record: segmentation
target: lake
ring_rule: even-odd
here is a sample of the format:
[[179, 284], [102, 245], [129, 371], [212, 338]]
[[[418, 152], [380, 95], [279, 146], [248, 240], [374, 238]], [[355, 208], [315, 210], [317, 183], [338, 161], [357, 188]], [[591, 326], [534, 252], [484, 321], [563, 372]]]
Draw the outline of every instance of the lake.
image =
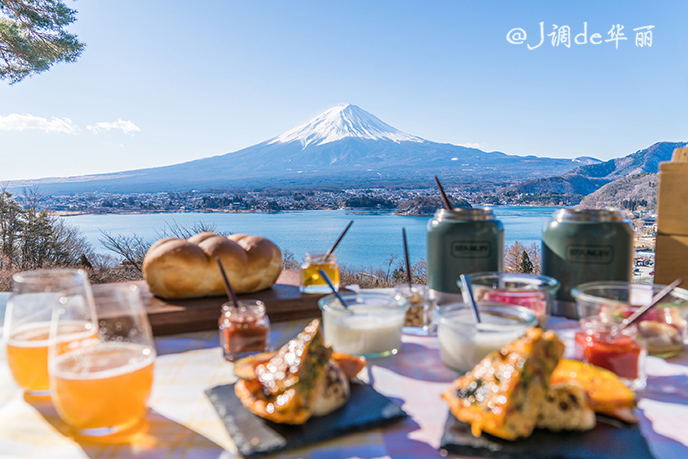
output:
[[[115, 234], [136, 234], [152, 242], [160, 238], [165, 228], [171, 225], [189, 226], [201, 222], [211, 225], [220, 233], [244, 233], [264, 236], [272, 240], [284, 250], [290, 250], [300, 261], [307, 251], [325, 252], [350, 219], [356, 221], [336, 253], [341, 264], [352, 267], [382, 267], [391, 255], [403, 256], [402, 247], [401, 228], [405, 227], [408, 234], [411, 259], [417, 261], [425, 258], [426, 225], [430, 217], [399, 216], [387, 212], [343, 210], [310, 210], [306, 211], [292, 211], [269, 214], [263, 213], [167, 213], [84, 215], [63, 217], [66, 222], [79, 228], [97, 251], [107, 253], [99, 240], [103, 231]], [[556, 208], [550, 207], [494, 206], [494, 211], [504, 224], [506, 245], [518, 241], [524, 244], [539, 242], [543, 225]]]

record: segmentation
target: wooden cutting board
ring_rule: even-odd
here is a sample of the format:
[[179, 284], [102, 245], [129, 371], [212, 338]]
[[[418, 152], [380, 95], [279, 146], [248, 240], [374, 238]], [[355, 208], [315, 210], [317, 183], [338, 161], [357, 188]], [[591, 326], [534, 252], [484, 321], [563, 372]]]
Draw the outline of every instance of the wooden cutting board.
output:
[[[157, 336], [196, 331], [217, 330], [221, 306], [228, 300], [224, 296], [182, 300], [167, 300], [156, 297], [151, 294], [145, 281], [135, 281], [131, 283], [139, 287], [154, 335]], [[282, 273], [273, 287], [264, 291], [248, 294], [239, 295], [239, 299], [256, 299], [265, 302], [271, 323], [298, 319], [320, 317], [320, 311], [316, 303], [323, 295], [302, 294], [299, 290], [299, 272], [294, 270], [287, 270]], [[100, 288], [95, 284], [94, 289]]]

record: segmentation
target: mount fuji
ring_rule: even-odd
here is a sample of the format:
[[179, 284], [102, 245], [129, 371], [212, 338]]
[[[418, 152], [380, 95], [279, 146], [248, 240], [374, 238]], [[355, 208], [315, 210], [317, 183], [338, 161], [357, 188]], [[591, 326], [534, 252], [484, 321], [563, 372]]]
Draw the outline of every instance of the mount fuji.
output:
[[450, 144], [433, 142], [401, 131], [355, 105], [347, 104], [330, 108], [309, 121], [261, 143], [230, 153], [168, 166], [94, 175], [9, 182], [8, 187], [14, 189], [29, 185], [38, 186], [41, 193], [118, 192], [140, 192], [210, 190], [263, 186], [279, 187], [298, 186], [353, 186], [357, 185], [376, 186], [395, 184], [428, 183], [433, 174], [464, 183], [486, 180], [504, 184], [562, 174], [579, 166], [599, 162], [591, 158], [561, 159], [530, 156], [516, 156]]

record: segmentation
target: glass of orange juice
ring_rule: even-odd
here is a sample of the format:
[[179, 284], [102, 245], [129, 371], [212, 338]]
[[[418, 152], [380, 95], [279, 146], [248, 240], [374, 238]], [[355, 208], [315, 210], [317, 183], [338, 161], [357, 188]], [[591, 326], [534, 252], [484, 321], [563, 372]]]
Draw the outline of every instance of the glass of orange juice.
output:
[[[6, 358], [12, 375], [15, 381], [29, 396], [50, 396], [48, 368], [48, 352], [50, 341], [50, 327], [53, 310], [59, 299], [64, 297], [76, 308], [90, 310], [93, 306], [90, 286], [86, 273], [81, 270], [38, 270], [14, 274], [12, 279], [13, 289], [7, 304], [3, 334], [6, 345]], [[60, 335], [61, 345], [67, 345], [71, 342], [86, 339], [95, 335], [96, 329], [91, 322], [77, 321], [63, 322]]]
[[[94, 286], [93, 293], [96, 314], [72, 304], [69, 298], [61, 297], [54, 313], [51, 326], [51, 343], [49, 355], [49, 367], [52, 399], [59, 415], [74, 431], [78, 436], [95, 438], [137, 432], [142, 424], [147, 410], [147, 403], [152, 389], [155, 354], [150, 327], [137, 287], [130, 285]], [[98, 331], [94, 339], [73, 342], [63, 346], [61, 337], [65, 330], [65, 325], [78, 320], [91, 323]]]

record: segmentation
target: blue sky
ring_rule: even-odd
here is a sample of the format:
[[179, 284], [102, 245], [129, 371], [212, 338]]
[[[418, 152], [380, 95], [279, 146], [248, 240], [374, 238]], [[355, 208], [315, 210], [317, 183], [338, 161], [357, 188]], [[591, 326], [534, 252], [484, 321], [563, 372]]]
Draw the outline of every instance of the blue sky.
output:
[[[79, 10], [78, 21], [72, 28], [88, 46], [75, 64], [63, 64], [15, 85], [0, 82], [0, 179], [45, 177], [112, 171], [162, 165], [230, 152], [274, 136], [341, 102], [355, 103], [399, 129], [431, 140], [472, 145], [513, 154], [567, 157], [590, 155], [605, 159], [625, 155], [660, 140], [688, 140], [688, 35], [685, 30], [688, 8], [687, 1], [439, 1], [359, 0], [337, 1], [205, 1], [201, 2], [113, 0], [68, 3]], [[574, 35], [588, 22], [588, 35], [599, 31], [605, 40], [612, 24], [621, 24], [628, 39], [616, 50], [612, 43], [552, 48], [548, 40], [537, 50], [506, 43], [506, 31], [522, 26], [530, 36], [527, 43], [537, 43], [540, 20], [548, 33], [553, 24], [571, 26]], [[636, 48], [634, 27], [653, 24], [653, 47]]]

